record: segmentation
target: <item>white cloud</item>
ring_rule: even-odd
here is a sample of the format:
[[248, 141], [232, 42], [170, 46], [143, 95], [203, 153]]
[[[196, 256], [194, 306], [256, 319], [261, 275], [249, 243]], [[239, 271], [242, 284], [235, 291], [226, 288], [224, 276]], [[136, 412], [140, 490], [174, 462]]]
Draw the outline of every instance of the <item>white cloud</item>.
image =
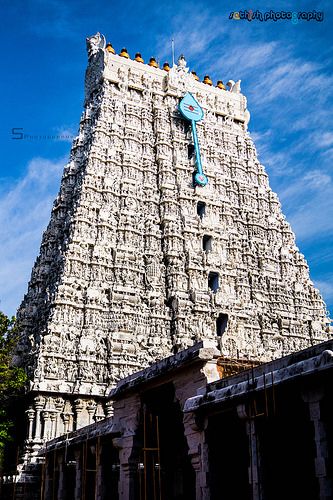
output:
[[62, 170], [65, 163], [64, 159], [53, 161], [42, 158], [34, 158], [28, 164], [25, 175], [9, 188], [0, 194], [0, 257], [1, 261], [0, 278], [0, 309], [7, 314], [14, 314], [26, 290], [33, 263], [38, 253], [42, 232], [49, 220], [52, 203], [59, 188], [59, 182]]
[[68, 126], [62, 125], [64, 126], [56, 127], [55, 130], [57, 140], [64, 142], [72, 143], [77, 134], [77, 127], [73, 126]]
[[310, 196], [304, 204], [301, 203], [298, 207], [294, 206], [293, 210], [289, 212], [289, 220], [298, 238], [303, 241], [315, 238], [325, 237], [328, 238], [333, 236], [333, 190], [331, 185], [329, 189], [323, 189], [311, 198]]
[[327, 131], [328, 132], [323, 132], [317, 131], [319, 132], [314, 133], [311, 139], [313, 143], [314, 144], [319, 148], [330, 148], [333, 144], [333, 132]]
[[214, 71], [223, 72], [226, 78], [235, 80], [240, 79], [244, 79], [244, 76], [257, 75], [256, 81], [256, 85], [259, 84], [263, 74], [265, 74], [265, 68], [270, 65], [270, 62], [279, 52], [278, 48], [279, 46], [278, 42], [273, 41], [271, 42], [260, 42], [245, 46], [239, 43], [230, 42], [227, 52], [227, 58], [224, 53], [220, 58], [215, 61], [211, 61], [211, 66], [208, 71]]
[[331, 280], [315, 280], [314, 282], [315, 286], [319, 289], [323, 296], [325, 301], [331, 301], [333, 298], [333, 279], [329, 279]]
[[[284, 189], [280, 191], [280, 198], [286, 202], [295, 200], [295, 206], [299, 206], [299, 198], [304, 199], [304, 193], [311, 190], [316, 191], [315, 196], [322, 195], [326, 198], [327, 192], [333, 190], [332, 180], [330, 176], [325, 172], [318, 170], [314, 170], [308, 172], [300, 178], [297, 178]], [[312, 198], [315, 194], [312, 192]]]
[[283, 189], [279, 189], [279, 197], [283, 206], [287, 213], [289, 222], [290, 222], [298, 240], [304, 241], [314, 237], [318, 238], [325, 236], [333, 235], [333, 184], [332, 179], [326, 172], [319, 170], [313, 170], [300, 177], [296, 177]]
[[304, 177], [304, 181], [307, 185], [310, 188], [314, 189], [318, 189], [320, 190], [326, 187], [332, 183], [332, 180], [330, 176], [326, 173], [319, 170], [313, 170], [315, 171], [308, 172]]

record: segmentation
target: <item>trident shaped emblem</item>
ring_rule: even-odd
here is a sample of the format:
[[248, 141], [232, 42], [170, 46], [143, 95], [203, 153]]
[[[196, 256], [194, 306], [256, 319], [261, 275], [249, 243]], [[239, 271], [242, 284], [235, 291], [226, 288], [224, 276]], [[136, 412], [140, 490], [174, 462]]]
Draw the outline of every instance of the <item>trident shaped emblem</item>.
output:
[[208, 179], [203, 172], [199, 145], [196, 127], [196, 122], [203, 119], [204, 113], [202, 109], [198, 103], [194, 98], [191, 93], [187, 93], [180, 102], [178, 107], [180, 112], [184, 118], [191, 122], [192, 134], [194, 143], [196, 158], [196, 173], [194, 177], [194, 183], [200, 186], [204, 186], [208, 183]]

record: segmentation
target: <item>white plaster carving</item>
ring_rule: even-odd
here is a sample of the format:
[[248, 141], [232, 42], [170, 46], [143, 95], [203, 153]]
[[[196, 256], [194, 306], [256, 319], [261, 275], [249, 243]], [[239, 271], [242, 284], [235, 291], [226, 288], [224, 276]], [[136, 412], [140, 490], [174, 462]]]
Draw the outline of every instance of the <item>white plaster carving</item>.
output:
[[[43, 394], [29, 410], [29, 439], [38, 443], [43, 439], [99, 419], [103, 414], [101, 400], [120, 378], [205, 338], [216, 341], [216, 319], [221, 312], [229, 316], [229, 325], [221, 340], [221, 352], [228, 357], [253, 358], [266, 361], [327, 339], [329, 323], [322, 298], [310, 280], [307, 264], [295, 244], [295, 238], [281, 211], [277, 196], [271, 191], [264, 168], [258, 161], [255, 147], [246, 129], [249, 118], [245, 98], [240, 93], [240, 82], [233, 83], [230, 93], [195, 81], [182, 58], [169, 73], [105, 52], [103, 38], [98, 34], [88, 39], [89, 63], [86, 76], [86, 99], [78, 136], [73, 143], [69, 162], [64, 171], [59, 194], [54, 203], [50, 222], [43, 236], [40, 252], [33, 269], [27, 293], [18, 312], [22, 334], [16, 357], [27, 367], [32, 391]], [[187, 91], [191, 91], [204, 109], [206, 118], [198, 124], [198, 134], [208, 186], [192, 188], [193, 161], [188, 158], [188, 147], [191, 137], [177, 110], [178, 99]], [[219, 273], [219, 290], [213, 294], [207, 285], [210, 271]], [[202, 238], [207, 234], [212, 236], [212, 249], [208, 255], [202, 248]], [[201, 219], [197, 214], [197, 201], [206, 203], [205, 214]]]

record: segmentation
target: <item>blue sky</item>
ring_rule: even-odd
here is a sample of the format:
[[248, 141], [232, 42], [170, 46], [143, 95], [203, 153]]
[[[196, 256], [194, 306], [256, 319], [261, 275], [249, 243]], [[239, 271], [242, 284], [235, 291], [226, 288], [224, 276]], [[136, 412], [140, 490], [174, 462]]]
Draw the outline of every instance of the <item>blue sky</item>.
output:
[[[0, 8], [2, 23], [2, 76], [0, 83], [2, 96], [0, 186], [0, 307], [6, 314], [14, 314], [26, 290], [33, 263], [37, 255], [43, 230], [48, 223], [51, 205], [58, 189], [63, 166], [68, 158], [71, 140], [66, 137], [76, 134], [83, 105], [84, 73], [86, 66], [85, 38], [100, 30], [118, 51], [125, 45], [131, 55], [140, 50], [145, 60], [154, 55], [162, 62], [171, 59], [171, 38], [175, 39], [176, 54], [184, 53], [190, 67], [202, 77], [207, 73], [215, 80], [242, 79], [242, 92], [247, 96], [251, 119], [249, 129], [255, 141], [260, 159], [267, 169], [272, 187], [279, 195], [283, 209], [296, 234], [298, 245], [309, 264], [312, 278], [333, 314], [333, 143], [332, 88], [333, 43], [332, 3], [328, 1], [247, 1], [162, 1], [158, 3], [140, 0], [134, 2], [57, 0], [2, 0]], [[229, 13], [243, 9], [306, 12], [315, 10], [324, 12], [324, 22], [302, 21], [294, 24], [290, 21], [243, 21], [229, 20]], [[25, 135], [60, 135], [63, 139], [35, 139], [13, 140], [12, 128], [22, 128]]]

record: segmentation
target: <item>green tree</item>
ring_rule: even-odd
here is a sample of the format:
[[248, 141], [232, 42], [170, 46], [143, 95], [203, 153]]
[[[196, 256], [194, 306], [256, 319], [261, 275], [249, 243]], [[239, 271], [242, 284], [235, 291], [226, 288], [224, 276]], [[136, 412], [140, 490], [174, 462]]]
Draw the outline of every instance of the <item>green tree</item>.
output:
[[9, 404], [13, 397], [17, 396], [21, 391], [25, 384], [26, 380], [26, 375], [23, 369], [12, 364], [13, 351], [17, 343], [18, 333], [14, 316], [10, 319], [0, 311], [0, 472], [2, 467], [4, 450], [6, 443], [12, 439], [11, 430], [13, 424], [9, 416]]

